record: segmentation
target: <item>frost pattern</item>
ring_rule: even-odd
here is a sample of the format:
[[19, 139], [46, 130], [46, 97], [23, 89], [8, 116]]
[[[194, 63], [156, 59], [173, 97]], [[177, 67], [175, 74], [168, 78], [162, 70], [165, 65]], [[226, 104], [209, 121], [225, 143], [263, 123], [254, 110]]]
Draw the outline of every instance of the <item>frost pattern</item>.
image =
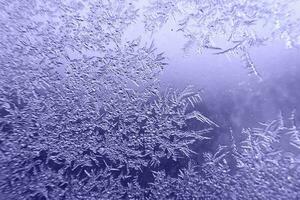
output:
[[281, 124], [281, 120], [279, 119], [271, 122], [262, 124], [262, 128], [248, 129], [243, 130], [244, 140], [237, 143], [231, 134], [228, 135], [231, 139], [231, 145], [227, 146], [220, 146], [215, 153], [204, 153], [205, 162], [200, 166], [196, 166], [190, 165], [186, 168], [180, 171], [178, 178], [172, 178], [167, 176], [162, 172], [156, 174], [158, 183], [153, 184], [154, 190], [153, 199], [299, 199], [300, 178], [299, 141], [300, 134], [296, 127], [288, 128]]
[[280, 1], [282, 0], [174, 0], [151, 0], [149, 5], [146, 7], [145, 22], [145, 28], [150, 31], [154, 31], [159, 29], [169, 21], [174, 21], [177, 27], [177, 31], [183, 34], [187, 41], [183, 47], [184, 51], [196, 50], [200, 53], [209, 50], [216, 54], [238, 55], [244, 63], [250, 74], [253, 74], [261, 79], [260, 75], [250, 56], [251, 49], [264, 45], [277, 40], [281, 40], [285, 42], [287, 48], [299, 47], [300, 41], [300, 35], [298, 11], [294, 6], [300, 1], [296, 0]]
[[[202, 102], [200, 94], [195, 88], [189, 86], [181, 90], [171, 88], [160, 90], [159, 75], [166, 64], [163, 54], [157, 51], [153, 44], [145, 45], [138, 39], [126, 42], [123, 35], [128, 26], [138, 19], [139, 14], [133, 2], [125, 0], [78, 1], [44, 0], [13, 0], [0, 2], [0, 46], [0, 181], [0, 198], [9, 200], [94, 199], [250, 199], [299, 199], [299, 159], [283, 146], [293, 148], [299, 152], [299, 133], [295, 124], [287, 129], [279, 119], [265, 125], [262, 129], [245, 130], [246, 139], [241, 143], [237, 143], [231, 133], [231, 146], [220, 146], [216, 153], [208, 152], [203, 154], [204, 163], [196, 164], [194, 157], [199, 154], [193, 151], [192, 146], [209, 139], [209, 132], [219, 125], [201, 113], [197, 106]], [[288, 142], [288, 146], [279, 144]]]

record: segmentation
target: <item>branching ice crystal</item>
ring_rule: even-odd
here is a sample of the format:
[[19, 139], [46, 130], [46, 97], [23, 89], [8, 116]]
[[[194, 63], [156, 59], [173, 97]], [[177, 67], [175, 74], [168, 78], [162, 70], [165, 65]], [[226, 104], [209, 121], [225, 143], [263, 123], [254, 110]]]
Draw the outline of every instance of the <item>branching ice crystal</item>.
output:
[[[153, 44], [145, 46], [141, 39], [126, 41], [123, 36], [128, 26], [134, 23], [140, 15], [134, 0], [87, 0], [77, 1], [47, 0], [12, 0], [0, 2], [0, 186], [0, 199], [37, 200], [112, 199], [299, 199], [299, 159], [296, 155], [299, 151], [299, 132], [295, 122], [295, 112], [291, 117], [292, 127], [286, 127], [281, 118], [270, 123], [263, 124], [264, 128], [244, 130], [245, 139], [241, 142], [236, 141], [231, 131], [230, 137], [230, 145], [219, 146], [216, 152], [204, 152], [202, 163], [197, 163], [194, 157], [200, 154], [193, 151], [192, 146], [209, 139], [209, 131], [220, 126], [198, 109], [203, 100], [198, 91], [190, 86], [180, 90], [172, 88], [160, 89], [159, 76], [166, 64], [164, 54], [157, 51]], [[217, 49], [220, 54], [230, 50], [212, 46], [213, 32], [223, 31], [225, 22], [233, 22], [234, 31], [228, 35], [230, 42], [236, 44], [232, 51], [238, 50], [247, 65], [253, 72], [254, 68], [247, 49], [264, 41], [246, 31], [245, 22], [250, 28], [255, 19], [268, 19], [271, 7], [280, 20], [283, 15], [282, 2], [262, 3], [255, 1], [157, 1], [146, 15], [154, 21], [147, 20], [146, 28], [150, 30], [165, 23], [169, 16], [177, 12], [189, 13], [180, 26], [186, 35], [190, 30], [190, 23], [202, 24], [204, 28], [186, 36], [195, 38], [201, 47]], [[284, 37], [294, 42], [297, 34], [289, 32], [297, 29], [285, 29]], [[287, 22], [276, 21], [277, 31], [271, 33], [280, 36], [280, 27], [289, 26]], [[158, 16], [150, 15], [154, 8]]]
[[166, 0], [151, 0], [149, 5], [146, 7], [145, 22], [145, 28], [150, 31], [155, 31], [171, 20], [175, 22], [178, 27], [177, 31], [182, 33], [185, 37], [187, 41], [183, 49], [187, 51], [195, 48], [201, 53], [206, 50], [210, 50], [215, 52], [215, 54], [226, 54], [237, 55], [241, 57], [250, 73], [255, 75], [261, 78], [257, 70], [250, 57], [250, 50], [255, 47], [264, 45], [277, 40], [283, 40], [288, 48], [300, 46], [300, 36], [298, 11], [295, 7], [299, 1], [295, 0], [282, 1], [280, 0], [194, 0], [178, 0], [174, 1]]
[[[137, 17], [137, 11], [130, 1], [114, 1], [21, 1], [1, 2], [1, 57], [0, 86], [1, 96], [0, 100], [1, 116], [0, 126], [1, 134], [1, 198], [8, 199], [102, 199], [131, 198], [135, 190], [140, 193], [154, 178], [152, 170], [163, 170], [161, 162], [168, 160], [175, 162], [183, 157], [188, 157], [192, 152], [188, 146], [195, 141], [209, 138], [205, 134], [210, 130], [189, 130], [186, 120], [189, 108], [193, 108], [200, 100], [200, 95], [189, 88], [180, 92], [169, 89], [164, 93], [159, 91], [158, 76], [166, 64], [163, 54], [156, 51], [153, 44], [144, 47], [139, 39], [126, 42], [122, 36], [125, 30]], [[203, 123], [212, 122], [207, 118]]]

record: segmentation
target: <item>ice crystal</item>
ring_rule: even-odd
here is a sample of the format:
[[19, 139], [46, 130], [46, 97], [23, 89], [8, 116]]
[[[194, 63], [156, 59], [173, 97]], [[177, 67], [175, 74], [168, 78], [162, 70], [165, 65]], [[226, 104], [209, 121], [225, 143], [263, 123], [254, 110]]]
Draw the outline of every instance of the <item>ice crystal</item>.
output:
[[31, 2], [13, 1], [9, 2], [1, 2], [2, 21], [1, 42], [1, 69], [0, 74], [1, 88], [1, 198], [12, 199], [114, 199], [120, 196], [126, 196], [131, 187], [138, 187], [138, 191], [147, 186], [153, 176], [151, 170], [161, 167], [161, 162], [167, 159], [174, 161], [191, 153], [189, 146], [193, 141], [208, 139], [205, 135], [209, 130], [189, 130], [186, 124], [188, 109], [200, 101], [198, 93], [189, 88], [181, 92], [169, 89], [164, 93], [159, 91], [158, 76], [165, 64], [163, 54], [156, 51], [153, 45], [145, 46], [139, 40], [125, 41], [122, 36], [125, 30], [137, 18], [137, 11], [129, 1], [29, 1]]
[[[144, 45], [141, 38], [129, 40], [124, 37], [126, 29], [138, 19], [139, 12], [134, 1], [124, 0], [87, 0], [83, 1], [41, 0], [13, 0], [0, 2], [0, 114], [0, 199], [40, 200], [65, 199], [211, 199], [299, 199], [299, 160], [295, 154], [299, 153], [299, 132], [295, 122], [295, 111], [291, 117], [292, 127], [287, 127], [279, 120], [264, 124], [264, 128], [244, 130], [245, 140], [241, 142], [236, 141], [232, 132], [230, 134], [230, 145], [220, 145], [216, 152], [204, 152], [203, 163], [197, 163], [194, 157], [199, 156], [199, 152], [194, 152], [192, 146], [210, 139], [210, 131], [220, 126], [201, 111], [202, 97], [194, 87], [188, 86], [181, 90], [173, 88], [161, 89], [159, 82], [159, 76], [166, 64], [164, 54], [157, 51], [154, 44]], [[156, 3], [158, 15], [153, 21], [148, 21], [147, 29], [162, 25], [168, 19], [168, 15], [177, 12], [174, 2], [161, 1]], [[226, 6], [223, 1], [210, 1], [203, 3], [203, 9], [209, 6], [216, 6], [222, 11], [233, 12], [229, 9], [238, 8], [255, 10], [259, 2], [232, 2]], [[253, 66], [245, 47], [257, 42], [241, 34], [230, 34], [231, 41], [243, 39], [236, 48], [243, 51], [247, 63], [253, 71]], [[208, 14], [207, 23], [215, 22], [208, 13], [197, 7], [197, 11]], [[232, 16], [233, 23], [241, 15], [236, 10], [236, 15]], [[184, 6], [185, 1], [175, 1], [176, 5]], [[259, 12], [247, 14], [256, 17], [261, 17]], [[189, 1], [189, 3], [200, 6], [200, 1]], [[267, 10], [272, 5], [266, 3], [263, 8]], [[210, 48], [210, 38], [205, 36], [209, 40], [204, 44]], [[285, 32], [285, 37], [292, 38], [289, 32]], [[235, 29], [240, 29], [238, 22]]]
[[261, 79], [255, 65], [251, 60], [250, 55], [251, 50], [255, 47], [264, 45], [277, 40], [283, 40], [288, 48], [299, 46], [299, 42], [300, 31], [298, 26], [299, 20], [297, 13], [297, 9], [293, 9], [296, 5], [297, 0], [282, 1], [278, 0], [256, 0], [252, 1], [248, 0], [178, 0], [174, 1], [166, 0], [151, 0], [149, 5], [146, 7], [145, 22], [145, 28], [150, 31], [154, 31], [161, 27], [169, 21], [174, 21], [178, 31], [184, 35], [187, 41], [183, 48], [186, 51], [194, 49], [201, 53], [208, 49], [218, 54], [222, 54], [237, 55], [241, 57], [250, 73], [255, 75]]

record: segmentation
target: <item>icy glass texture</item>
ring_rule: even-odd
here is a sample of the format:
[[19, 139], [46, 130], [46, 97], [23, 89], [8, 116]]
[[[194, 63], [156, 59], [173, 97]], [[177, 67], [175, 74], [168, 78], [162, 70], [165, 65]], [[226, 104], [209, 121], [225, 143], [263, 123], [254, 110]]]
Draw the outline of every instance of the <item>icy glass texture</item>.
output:
[[[285, 4], [276, 1], [150, 1], [146, 7], [138, 5], [138, 1], [119, 0], [0, 0], [0, 199], [36, 200], [111, 199], [299, 199], [300, 183], [299, 151], [300, 147], [300, 138], [293, 112], [290, 119], [292, 126], [286, 126], [281, 116], [273, 121], [262, 124], [261, 128], [243, 129], [244, 140], [237, 142], [230, 130], [228, 136], [230, 141], [228, 145], [219, 146], [214, 152], [195, 152], [192, 146], [197, 146], [210, 139], [210, 133], [220, 125], [201, 112], [202, 99], [200, 90], [189, 85], [182, 89], [170, 88], [162, 88], [160, 84], [160, 74], [168, 64], [165, 55], [156, 48], [153, 42], [144, 43], [143, 38], [129, 40], [124, 37], [127, 28], [143, 18], [146, 31], [151, 31], [165, 23], [172, 14], [181, 13], [180, 28], [191, 41], [199, 44], [199, 48], [211, 48], [217, 50], [217, 54], [238, 51], [252, 72], [259, 76], [247, 50], [252, 46], [260, 45], [265, 39], [251, 32], [256, 20], [264, 20], [274, 15], [277, 21], [268, 21], [272, 24], [280, 23], [276, 29], [271, 31], [268, 39], [284, 36], [290, 46], [296, 44], [298, 29], [293, 21], [280, 21], [285, 17]], [[235, 47], [225, 50], [212, 44], [212, 37], [222, 33]], [[199, 164], [198, 156], [203, 160]], [[196, 25], [196, 29], [189, 28]]]

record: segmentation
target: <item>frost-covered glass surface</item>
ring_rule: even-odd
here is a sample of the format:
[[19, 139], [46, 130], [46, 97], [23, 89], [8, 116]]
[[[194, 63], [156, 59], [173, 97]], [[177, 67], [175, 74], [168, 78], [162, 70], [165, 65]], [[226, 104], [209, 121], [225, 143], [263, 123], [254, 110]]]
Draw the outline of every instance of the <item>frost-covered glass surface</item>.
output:
[[174, 199], [180, 200], [191, 199], [248, 199], [300, 199], [300, 135], [299, 131], [300, 87], [300, 64], [299, 60], [300, 30], [300, 0], [117, 0], [0, 0], [0, 200], [43, 200]]

